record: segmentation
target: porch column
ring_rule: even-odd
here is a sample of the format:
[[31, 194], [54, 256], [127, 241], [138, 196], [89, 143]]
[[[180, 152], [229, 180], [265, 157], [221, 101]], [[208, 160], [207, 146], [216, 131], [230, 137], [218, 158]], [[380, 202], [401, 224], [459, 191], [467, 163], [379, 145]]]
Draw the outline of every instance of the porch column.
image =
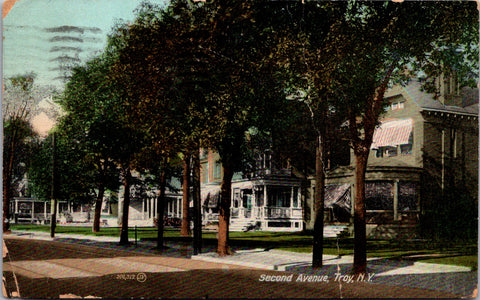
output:
[[150, 197], [147, 201], [147, 203], [148, 209], [147, 207], [148, 213], [148, 217], [149, 219], [153, 217], [152, 212], [152, 206], [151, 199]]
[[259, 217], [258, 206], [257, 208], [256, 198], [255, 193], [256, 195], [255, 187], [252, 183], [252, 199], [251, 197], [252, 205], [252, 217], [256, 217], [255, 218]]
[[292, 185], [291, 189], [290, 202], [290, 208], [293, 208], [294, 198], [294, 188]]
[[183, 214], [182, 206], [181, 203], [182, 205], [181, 200], [182, 200], [181, 198], [177, 198], [177, 204], [178, 210], [178, 214], [177, 214], [179, 218], [182, 218]]
[[296, 200], [296, 208], [300, 208], [302, 211], [302, 217], [303, 215], [303, 210], [302, 193], [301, 186], [298, 186], [297, 189], [297, 193], [295, 194]]
[[47, 202], [44, 201], [44, 219], [47, 220]]
[[267, 190], [267, 186], [265, 183], [264, 188], [264, 201], [263, 205], [264, 217], [268, 216], [267, 215], [266, 209], [268, 205], [268, 197]]
[[353, 224], [354, 211], [355, 205], [355, 186], [356, 185], [352, 184], [350, 186], [350, 192], [351, 212], [350, 223]]
[[156, 202], [155, 200], [157, 199], [153, 198], [152, 201], [152, 210], [153, 216], [158, 218], [158, 216], [156, 208]]
[[290, 212], [289, 217], [292, 218], [293, 216], [294, 210], [293, 206], [294, 200], [294, 186], [292, 186], [291, 189], [290, 201], [289, 210]]
[[15, 213], [18, 214], [18, 199], [16, 199], [15, 202]]
[[399, 180], [397, 179], [395, 179], [393, 185], [393, 208], [394, 220], [398, 220], [399, 219], [398, 212], [398, 196], [399, 190], [398, 186], [399, 184]]
[[35, 210], [34, 212], [35, 207], [34, 209], [35, 202], [33, 200], [32, 203], [32, 224], [34, 220], [34, 216]]

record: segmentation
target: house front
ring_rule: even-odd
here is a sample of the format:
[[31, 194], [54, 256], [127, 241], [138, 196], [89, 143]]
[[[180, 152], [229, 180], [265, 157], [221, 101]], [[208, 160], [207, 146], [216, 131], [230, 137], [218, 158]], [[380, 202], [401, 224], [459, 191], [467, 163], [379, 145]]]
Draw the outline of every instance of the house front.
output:
[[[236, 174], [232, 180], [232, 189], [230, 219], [230, 231], [264, 230], [273, 231], [303, 231], [303, 212], [301, 200], [301, 181], [293, 175], [291, 169], [287, 164], [281, 165], [272, 160], [272, 154], [267, 151], [259, 154], [256, 162], [255, 171], [246, 178], [242, 177], [241, 174]], [[222, 171], [219, 154], [208, 150], [203, 150], [201, 154], [201, 187], [203, 218], [205, 226], [214, 225], [218, 224], [218, 209]]]
[[[477, 200], [478, 186], [478, 93], [475, 101], [475, 92], [465, 90], [447, 94], [435, 99], [432, 95], [422, 91], [419, 83], [415, 82], [405, 87], [397, 86], [387, 91], [385, 111], [374, 134], [366, 174], [366, 199], [367, 233], [370, 238], [416, 238], [424, 235], [433, 220], [440, 220], [438, 213], [438, 206], [445, 205], [445, 193], [460, 188], [456, 193], [465, 193]], [[352, 152], [352, 161], [350, 165], [328, 171], [326, 185], [325, 216], [327, 222], [352, 225], [354, 190], [354, 157]], [[313, 219], [306, 220], [307, 228], [313, 228]], [[312, 201], [310, 197], [310, 215], [314, 215]], [[308, 193], [313, 195], [313, 179]], [[458, 187], [459, 182], [469, 187]]]

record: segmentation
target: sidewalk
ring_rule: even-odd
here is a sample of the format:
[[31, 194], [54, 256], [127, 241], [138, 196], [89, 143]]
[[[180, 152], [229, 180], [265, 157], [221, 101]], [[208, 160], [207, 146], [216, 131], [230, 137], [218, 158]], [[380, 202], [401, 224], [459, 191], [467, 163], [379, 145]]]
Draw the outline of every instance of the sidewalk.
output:
[[[222, 262], [231, 264], [235, 264], [269, 270], [288, 271], [297, 271], [310, 268], [312, 257], [312, 253], [298, 253], [276, 250], [252, 249], [254, 250], [242, 250], [238, 251], [232, 256], [224, 257], [220, 257], [215, 253], [205, 253], [191, 257], [192, 259], [215, 262]], [[416, 262], [400, 261], [391, 261], [380, 258], [368, 258], [369, 271], [374, 272], [376, 276], [416, 274], [448, 273], [459, 272], [471, 272], [470, 268], [461, 266], [446, 265]], [[353, 256], [344, 256], [340, 257], [333, 255], [323, 255], [324, 267], [351, 265], [353, 264]]]
[[[87, 244], [103, 248], [120, 249], [133, 252], [154, 254], [164, 256], [189, 258], [194, 261], [200, 261], [233, 265], [244, 267], [268, 270], [286, 271], [292, 273], [307, 275], [326, 275], [333, 278], [350, 274], [354, 257], [350, 256], [339, 257], [332, 255], [324, 255], [324, 267], [318, 270], [311, 268], [311, 253], [298, 253], [276, 250], [254, 249], [234, 249], [236, 254], [226, 257], [220, 257], [215, 253], [215, 249], [204, 247], [202, 254], [194, 255], [191, 245], [181, 245], [171, 242], [165, 242], [166, 250], [159, 252], [154, 242], [142, 241], [135, 246], [118, 246], [119, 237], [86, 236], [75, 234], [56, 234], [54, 240], [46, 232], [28, 232], [12, 231], [11, 236], [16, 236], [44, 240], [62, 241], [72, 243]], [[477, 272], [472, 272], [470, 268], [459, 266], [425, 263], [410, 261], [390, 260], [382, 258], [368, 258], [368, 279], [373, 283], [377, 283], [400, 286], [427, 289], [447, 292], [464, 296], [470, 296], [477, 287], [478, 279]]]

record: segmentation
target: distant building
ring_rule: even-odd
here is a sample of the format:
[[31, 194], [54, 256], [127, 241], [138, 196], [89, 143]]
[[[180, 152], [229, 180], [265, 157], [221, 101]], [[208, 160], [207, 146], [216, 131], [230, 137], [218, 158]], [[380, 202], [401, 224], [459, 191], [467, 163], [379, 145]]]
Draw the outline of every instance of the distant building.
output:
[[[154, 226], [156, 221], [158, 218], [158, 188], [145, 188], [144, 185], [138, 184], [133, 184], [131, 188], [131, 196], [129, 210], [129, 226]], [[182, 217], [183, 213], [181, 209], [182, 197], [180, 181], [176, 178], [172, 178], [168, 183], [166, 190], [165, 197], [166, 201], [165, 205], [164, 220], [167, 224], [178, 225]], [[123, 204], [123, 187], [121, 187], [119, 193], [118, 201], [117, 226], [121, 225], [121, 220]], [[133, 174], [135, 178], [140, 179], [137, 174]]]

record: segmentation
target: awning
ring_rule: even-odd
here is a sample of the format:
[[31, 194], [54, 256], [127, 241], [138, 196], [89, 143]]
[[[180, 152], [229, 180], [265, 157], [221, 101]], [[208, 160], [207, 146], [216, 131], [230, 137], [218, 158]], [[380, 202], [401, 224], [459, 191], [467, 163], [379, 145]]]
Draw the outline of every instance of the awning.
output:
[[219, 204], [220, 194], [219, 192], [212, 194], [208, 193], [203, 202], [203, 207], [210, 208], [217, 208]]
[[325, 199], [324, 204], [325, 208], [331, 208], [335, 206], [338, 206], [349, 209], [350, 207], [350, 195], [349, 190], [350, 184], [341, 184], [339, 185], [327, 185], [325, 188]]
[[409, 139], [412, 131], [413, 125], [412, 119], [406, 119], [402, 120], [392, 121], [385, 122], [375, 129], [373, 140], [371, 148], [376, 149], [380, 147], [395, 146], [409, 143]]
[[201, 189], [201, 194], [202, 206], [205, 207], [210, 208], [214, 208], [218, 207], [219, 200], [220, 194], [220, 186], [216, 185], [211, 185], [213, 186], [208, 186]]

